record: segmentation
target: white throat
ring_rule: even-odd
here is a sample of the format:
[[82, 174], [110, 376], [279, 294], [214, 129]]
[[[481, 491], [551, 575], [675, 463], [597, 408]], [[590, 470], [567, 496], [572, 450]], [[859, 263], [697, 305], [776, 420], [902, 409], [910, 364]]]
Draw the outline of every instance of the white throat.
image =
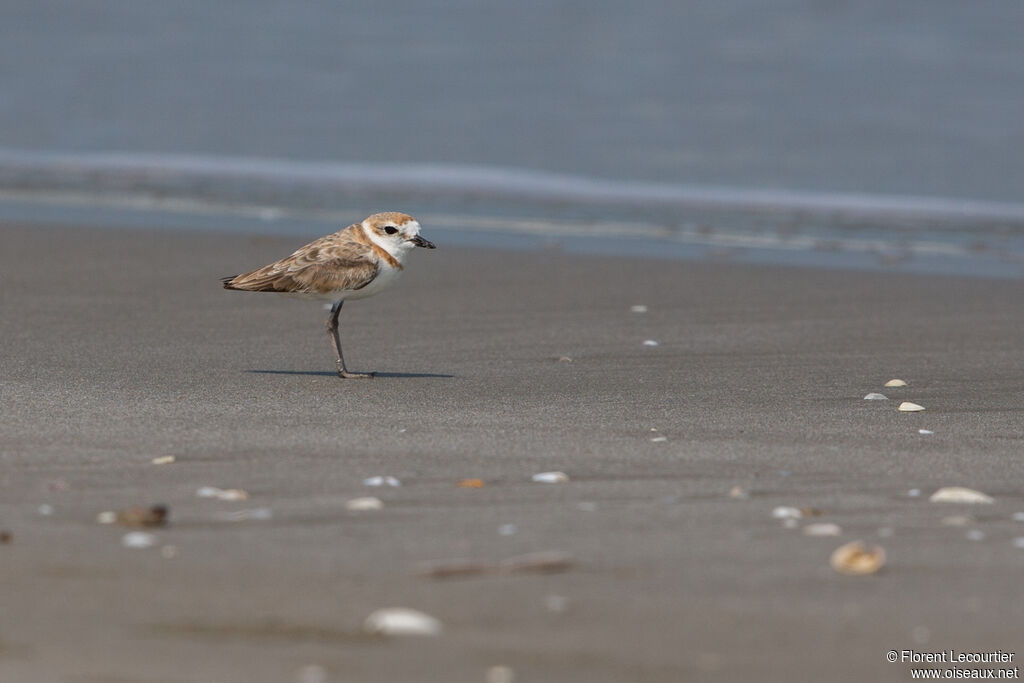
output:
[[[383, 249], [400, 263], [404, 263], [404, 259], [407, 253], [415, 246], [410, 242], [403, 240], [387, 240], [378, 235], [377, 233], [368, 227], [364, 220], [361, 224], [362, 229], [367, 238], [373, 243]], [[416, 231], [418, 234], [418, 224]]]

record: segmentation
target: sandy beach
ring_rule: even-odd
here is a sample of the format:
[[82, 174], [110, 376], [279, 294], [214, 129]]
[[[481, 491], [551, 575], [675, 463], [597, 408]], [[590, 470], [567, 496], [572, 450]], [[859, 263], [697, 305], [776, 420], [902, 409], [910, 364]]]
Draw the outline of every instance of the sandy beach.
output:
[[[1024, 535], [1021, 455], [1024, 418], [1024, 282], [590, 257], [560, 252], [440, 248], [415, 254], [395, 291], [344, 307], [341, 333], [350, 369], [380, 373], [369, 382], [337, 379], [320, 304], [222, 290], [217, 279], [277, 259], [303, 243], [293, 238], [2, 225], [0, 229], [0, 402], [0, 527], [12, 536], [0, 549], [0, 680], [21, 683], [263, 683], [296, 681], [305, 666], [324, 667], [328, 681], [485, 681], [488, 668], [503, 664], [524, 682], [910, 680], [910, 664], [886, 662], [888, 650], [1019, 651], [1024, 605], [1018, 598], [1024, 553], [1013, 540]], [[573, 564], [556, 574], [502, 573], [437, 580], [418, 575], [424, 563], [464, 559], [488, 563], [543, 550], [569, 554]], [[148, 549], [123, 548], [124, 527], [96, 524], [99, 512], [156, 503], [169, 505], [171, 522]], [[444, 623], [439, 637], [391, 638], [363, 634], [364, 617], [389, 605], [420, 609]], [[841, 576], [828, 567], [831, 550], [856, 538], [884, 546], [889, 562], [874, 576]], [[928, 502], [941, 486], [969, 486], [995, 497], [995, 504], [971, 506]], [[787, 529], [771, 512], [778, 506], [817, 508], [822, 515]], [[231, 502], [196, 497], [201, 486], [244, 489], [249, 499]], [[840, 537], [810, 537], [798, 528], [811, 521], [836, 523]], [[377, 495], [383, 509], [353, 513], [347, 500]], [[227, 522], [226, 513], [267, 508], [272, 518]], [[533, 483], [533, 473], [567, 472], [567, 484]], [[368, 488], [365, 477], [396, 476], [401, 487]], [[904, 399], [927, 407], [921, 414], [896, 411]], [[470, 477], [483, 480], [483, 488], [456, 487]], [[884, 392], [887, 401], [863, 401], [868, 392]], [[884, 389], [897, 376], [910, 386]]]

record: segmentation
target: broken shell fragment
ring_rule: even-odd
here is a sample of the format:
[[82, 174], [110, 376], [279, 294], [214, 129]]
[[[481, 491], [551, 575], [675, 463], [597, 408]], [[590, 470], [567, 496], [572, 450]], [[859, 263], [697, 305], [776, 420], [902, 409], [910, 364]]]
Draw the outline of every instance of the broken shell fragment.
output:
[[922, 435], [934, 435], [934, 431], [926, 429], [920, 429], [919, 428], [918, 433]]
[[565, 483], [569, 481], [569, 477], [566, 473], [559, 471], [552, 471], [534, 474], [532, 477], [532, 481], [542, 483]]
[[345, 504], [346, 509], [352, 511], [358, 511], [377, 510], [382, 509], [383, 503], [379, 498], [373, 497], [360, 497], [358, 498], [350, 499]]
[[995, 502], [993, 498], [979, 491], [963, 487], [944, 487], [933, 493], [929, 500], [932, 502], [941, 502], [975, 504], [990, 504]]
[[810, 536], [837, 536], [841, 535], [841, 529], [837, 524], [831, 523], [815, 523], [807, 525], [803, 528], [803, 534]]
[[886, 396], [880, 393], [872, 393], [868, 393], [868, 394], [864, 396], [864, 400], [889, 400]]
[[655, 340], [649, 339], [644, 341], [643, 340], [643, 345], [649, 347], [655, 347], [659, 346], [659, 342]]
[[197, 489], [195, 496], [203, 498], [213, 498], [226, 501], [236, 501], [248, 499], [248, 493], [240, 489], [222, 489], [211, 486], [205, 486]]
[[745, 489], [738, 485], [734, 485], [730, 490], [728, 494], [730, 498], [737, 499], [745, 499], [749, 498], [749, 492]]
[[124, 535], [121, 540], [122, 546], [126, 548], [139, 549], [149, 548], [154, 545], [156, 541], [156, 537], [152, 534], [145, 532], [131, 532]]
[[166, 456], [155, 457], [150, 462], [155, 465], [173, 464], [176, 460], [175, 456], [171, 455]]
[[157, 527], [166, 525], [168, 520], [168, 509], [166, 505], [159, 504], [147, 507], [135, 506], [119, 511], [115, 514], [115, 522], [123, 526]]
[[435, 636], [440, 634], [442, 630], [441, 622], [434, 617], [414, 609], [397, 607], [379, 609], [370, 614], [364, 621], [363, 628], [366, 633], [394, 636]]
[[668, 438], [667, 437], [662, 435], [663, 436], [658, 436], [650, 438], [651, 443], [652, 442], [667, 442]]
[[456, 483], [457, 487], [462, 488], [482, 488], [485, 486], [485, 482], [483, 480], [476, 478], [471, 479], [463, 479]]
[[113, 511], [104, 511], [97, 514], [96, 521], [100, 524], [114, 524], [117, 520], [117, 512]]
[[924, 407], [918, 404], [907, 401], [903, 401], [898, 407], [898, 410], [902, 412], [918, 412], [926, 410]]
[[375, 476], [364, 479], [363, 485], [377, 487], [384, 486], [397, 487], [401, 486], [401, 481], [392, 476]]
[[885, 551], [879, 545], [869, 549], [863, 542], [858, 540], [840, 546], [833, 552], [830, 558], [830, 564], [835, 571], [848, 575], [866, 575], [875, 573], [885, 564]]
[[905, 387], [909, 385], [904, 380], [900, 379], [890, 379], [883, 385], [886, 387]]

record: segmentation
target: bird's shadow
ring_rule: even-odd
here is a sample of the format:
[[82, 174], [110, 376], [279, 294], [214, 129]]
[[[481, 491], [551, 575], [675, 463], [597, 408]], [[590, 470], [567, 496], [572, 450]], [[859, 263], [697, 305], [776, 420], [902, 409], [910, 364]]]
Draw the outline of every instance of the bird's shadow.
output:
[[[291, 375], [322, 376], [331, 376], [335, 377], [339, 374], [335, 371], [303, 371], [281, 370], [256, 369], [245, 371], [254, 374]], [[407, 373], [385, 372], [374, 372], [375, 378], [453, 378], [456, 376], [448, 374], [426, 373]]]

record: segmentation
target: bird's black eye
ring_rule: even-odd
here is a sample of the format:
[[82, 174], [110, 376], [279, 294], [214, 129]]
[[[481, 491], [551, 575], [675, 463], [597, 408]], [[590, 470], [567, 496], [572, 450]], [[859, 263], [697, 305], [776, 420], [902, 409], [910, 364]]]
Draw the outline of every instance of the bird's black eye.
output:
[[384, 230], [388, 235], [392, 235], [398, 232], [397, 228], [393, 226], [389, 225], [385, 226]]

